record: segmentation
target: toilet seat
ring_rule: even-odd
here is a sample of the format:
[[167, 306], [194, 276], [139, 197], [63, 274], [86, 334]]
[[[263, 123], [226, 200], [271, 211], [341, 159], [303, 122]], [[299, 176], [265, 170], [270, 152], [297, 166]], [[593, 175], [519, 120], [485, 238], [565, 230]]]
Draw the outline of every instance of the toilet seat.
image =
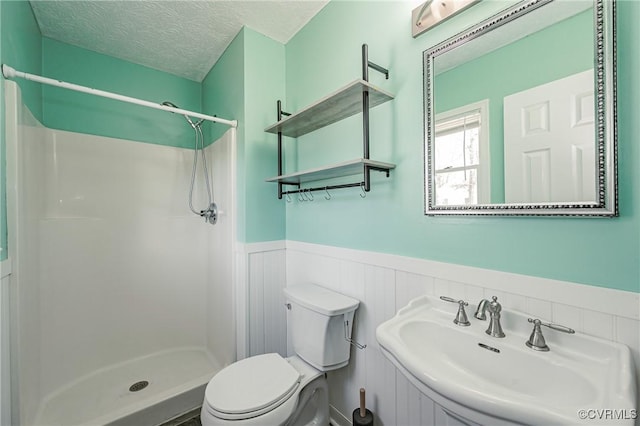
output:
[[289, 362], [276, 353], [271, 353], [247, 358], [232, 364], [222, 370], [214, 376], [207, 386], [205, 393], [205, 401], [208, 411], [216, 417], [228, 420], [242, 420], [258, 416], [273, 410], [289, 399], [297, 390], [300, 385], [301, 375]]

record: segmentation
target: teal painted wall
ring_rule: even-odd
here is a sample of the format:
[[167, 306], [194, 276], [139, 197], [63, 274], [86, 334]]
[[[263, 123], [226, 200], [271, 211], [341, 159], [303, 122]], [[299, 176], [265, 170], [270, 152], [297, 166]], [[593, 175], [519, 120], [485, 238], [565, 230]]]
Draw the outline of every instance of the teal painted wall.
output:
[[[159, 102], [167, 99], [184, 107], [239, 120], [239, 178], [241, 185], [241, 241], [252, 242], [282, 238], [417, 257], [640, 292], [640, 211], [640, 151], [635, 141], [640, 130], [636, 116], [640, 106], [640, 48], [636, 40], [640, 39], [640, 2], [621, 0], [618, 4], [618, 65], [620, 219], [524, 218], [434, 218], [423, 216], [422, 51], [506, 6], [501, 2], [483, 2], [414, 40], [409, 34], [408, 21], [413, 2], [364, 2], [332, 1], [284, 47], [248, 29], [243, 30], [202, 85], [160, 72], [40, 37], [27, 2], [2, 2], [2, 59], [20, 69]], [[372, 70], [370, 81], [396, 94], [395, 100], [371, 111], [372, 158], [394, 162], [399, 166], [388, 180], [375, 173], [373, 190], [362, 200], [358, 189], [333, 192], [331, 202], [317, 196], [315, 203], [286, 203], [275, 196], [275, 185], [263, 183], [263, 179], [275, 174], [275, 137], [262, 133], [265, 126], [275, 121], [275, 100], [283, 96], [285, 110], [296, 111], [360, 76], [360, 44], [369, 43], [371, 60], [391, 69], [389, 82]], [[191, 133], [181, 117], [148, 110], [137, 112], [135, 106], [110, 105], [110, 101], [84, 100], [53, 88], [44, 91], [23, 81], [26, 103], [46, 125], [56, 128], [168, 145], [191, 146]], [[352, 118], [286, 144], [288, 171], [361, 156], [360, 116]], [[213, 126], [206, 130], [211, 140], [223, 129]]]
[[[204, 79], [202, 83], [202, 94], [203, 114], [217, 114], [224, 118], [232, 118], [238, 120], [239, 124], [238, 132], [244, 129], [244, 72], [245, 66], [244, 57], [245, 31], [241, 30], [236, 36]], [[214, 141], [218, 139], [227, 131], [228, 127], [223, 125], [215, 124], [205, 129], [206, 141]]]
[[265, 182], [265, 178], [277, 175], [277, 139], [275, 135], [265, 133], [264, 129], [277, 121], [276, 103], [278, 99], [282, 99], [285, 88], [285, 46], [250, 29], [245, 27], [245, 116], [245, 157], [244, 168], [246, 176], [245, 196], [246, 200], [246, 242], [252, 242], [278, 240], [284, 239], [286, 234], [285, 211], [284, 201], [277, 198], [277, 185]]
[[[41, 74], [42, 64], [41, 35], [29, 3], [24, 0], [18, 1], [0, 1], [0, 34], [1, 62], [9, 65], [18, 70], [37, 74]], [[6, 166], [5, 131], [4, 78], [0, 78], [0, 148], [0, 246], [2, 250], [0, 254], [0, 260], [6, 259], [7, 255], [6, 188]], [[40, 85], [23, 80], [18, 82], [22, 91], [23, 100], [32, 112], [38, 119], [42, 119], [42, 98]]]
[[[219, 111], [220, 117], [238, 119], [237, 138], [237, 172], [236, 176], [237, 182], [237, 237], [239, 241], [246, 241], [245, 228], [245, 177], [242, 165], [245, 161], [244, 149], [245, 139], [245, 122], [244, 73], [245, 64], [244, 57], [244, 45], [245, 31], [240, 31], [202, 82], [203, 113], [208, 114], [213, 114]], [[216, 140], [228, 130], [227, 126], [214, 125], [209, 127], [205, 140], [212, 141]]]
[[[277, 145], [275, 136], [264, 133], [266, 127], [276, 121], [276, 101], [282, 97], [285, 89], [285, 47], [280, 43], [266, 37], [245, 26], [239, 33], [203, 81], [203, 105], [206, 113], [221, 112], [239, 121], [237, 137], [238, 178], [238, 239], [242, 242], [258, 242], [285, 239], [285, 208], [282, 201], [276, 198], [277, 188], [272, 184], [264, 182], [264, 178], [277, 175]], [[215, 140], [226, 131], [226, 127], [213, 127], [209, 140]]]
[[[436, 114], [486, 99], [489, 99], [489, 116], [491, 168], [491, 203], [504, 203], [503, 98], [509, 95], [592, 68], [594, 63], [593, 46], [593, 12], [588, 10], [504, 47], [489, 53], [436, 76], [434, 86]], [[481, 85], [476, 83], [482, 81]]]
[[[633, 291], [640, 292], [640, 254], [640, 121], [638, 117], [640, 110], [640, 48], [640, 25], [640, 2], [632, 0], [623, 0], [618, 2], [617, 24], [618, 44], [617, 67], [618, 103], [619, 177], [620, 189], [619, 193], [621, 209], [620, 227], [625, 226], [629, 234], [619, 233], [619, 242], [614, 249], [617, 254], [628, 250], [625, 266], [625, 274], [632, 276], [626, 286]], [[606, 241], [602, 241], [601, 247], [603, 251], [611, 250]]]
[[[7, 64], [18, 70], [30, 73], [41, 74], [42, 70], [42, 56], [41, 35], [30, 5], [26, 0], [4, 1], [0, 2], [3, 11], [1, 32], [2, 36], [2, 62]], [[42, 93], [40, 84], [23, 80], [16, 80], [21, 89], [23, 101], [37, 119], [42, 120]]]
[[[171, 146], [194, 148], [194, 132], [182, 116], [122, 102], [50, 86], [43, 85], [43, 124], [50, 128]], [[201, 84], [194, 81], [63, 43], [44, 37], [42, 41], [43, 51], [43, 75], [61, 80], [158, 103], [168, 100], [182, 108], [195, 111], [201, 111]]]
[[[415, 3], [383, 1], [366, 2], [336, 1], [330, 3], [286, 45], [286, 109], [295, 111], [324, 96], [360, 76], [360, 45], [368, 42], [370, 60], [390, 68], [392, 78], [388, 82], [372, 71], [370, 81], [396, 94], [395, 100], [374, 109], [371, 115], [371, 158], [397, 163], [390, 179], [374, 175], [372, 191], [362, 200], [357, 189], [337, 191], [329, 202], [318, 196], [313, 203], [292, 203], [287, 206], [287, 239], [389, 253], [569, 281], [636, 292], [640, 292], [640, 211], [640, 162], [637, 139], [640, 129], [640, 121], [634, 118], [640, 109], [640, 93], [637, 83], [640, 30], [636, 24], [640, 18], [640, 2], [622, 0], [618, 4], [618, 69], [620, 217], [611, 219], [565, 218], [510, 218], [428, 217], [423, 214], [423, 109], [422, 52], [504, 7], [504, 2], [483, 2], [415, 39], [410, 36], [409, 19]], [[297, 139], [296, 167], [304, 168], [361, 156], [361, 121], [359, 116]]]

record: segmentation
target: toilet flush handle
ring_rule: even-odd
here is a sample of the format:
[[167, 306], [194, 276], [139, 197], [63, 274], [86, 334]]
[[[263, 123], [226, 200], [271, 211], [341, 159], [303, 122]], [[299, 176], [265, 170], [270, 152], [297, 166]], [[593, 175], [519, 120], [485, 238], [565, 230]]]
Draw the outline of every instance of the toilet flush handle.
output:
[[368, 346], [366, 344], [364, 345], [361, 344], [352, 339], [350, 335], [349, 321], [347, 315], [348, 314], [344, 314], [344, 322], [345, 340], [350, 344], [354, 346], [358, 349], [364, 349]]

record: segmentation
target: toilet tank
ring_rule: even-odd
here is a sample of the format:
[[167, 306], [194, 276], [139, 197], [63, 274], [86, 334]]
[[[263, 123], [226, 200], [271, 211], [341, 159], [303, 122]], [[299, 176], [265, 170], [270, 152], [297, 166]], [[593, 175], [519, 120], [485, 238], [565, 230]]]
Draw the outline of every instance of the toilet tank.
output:
[[314, 284], [300, 284], [284, 288], [284, 295], [290, 305], [289, 331], [294, 351], [297, 355], [310, 364], [321, 371], [328, 371], [343, 367], [348, 364], [350, 356], [350, 344], [345, 338], [345, 332], [350, 337], [354, 314], [359, 305], [359, 301], [355, 299]]

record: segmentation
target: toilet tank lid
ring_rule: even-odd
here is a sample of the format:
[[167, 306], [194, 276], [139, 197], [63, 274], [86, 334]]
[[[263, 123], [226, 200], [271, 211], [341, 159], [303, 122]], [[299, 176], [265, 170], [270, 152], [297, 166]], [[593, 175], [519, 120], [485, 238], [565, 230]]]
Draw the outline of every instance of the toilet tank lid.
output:
[[360, 302], [356, 299], [341, 294], [336, 292], [314, 284], [307, 283], [305, 284], [299, 284], [284, 288], [284, 294], [289, 300], [313, 311], [329, 316], [339, 315], [345, 313], [353, 311], [358, 307]]

